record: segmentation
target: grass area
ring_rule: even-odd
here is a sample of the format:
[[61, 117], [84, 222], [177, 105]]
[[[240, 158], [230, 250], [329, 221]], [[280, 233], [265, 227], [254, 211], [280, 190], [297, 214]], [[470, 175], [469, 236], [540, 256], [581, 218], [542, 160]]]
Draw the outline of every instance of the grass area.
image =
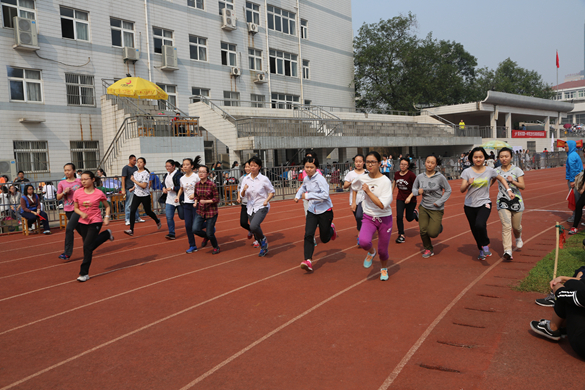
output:
[[[573, 276], [575, 270], [585, 265], [585, 251], [582, 243], [585, 238], [585, 233], [580, 233], [572, 236], [568, 236], [563, 248], [559, 250], [559, 256], [557, 272], [557, 276], [563, 275], [566, 276]], [[552, 278], [554, 267], [555, 251], [553, 250], [542, 259], [537, 264], [529, 273], [528, 275], [515, 289], [519, 291], [529, 291], [545, 293], [550, 292], [549, 283]]]

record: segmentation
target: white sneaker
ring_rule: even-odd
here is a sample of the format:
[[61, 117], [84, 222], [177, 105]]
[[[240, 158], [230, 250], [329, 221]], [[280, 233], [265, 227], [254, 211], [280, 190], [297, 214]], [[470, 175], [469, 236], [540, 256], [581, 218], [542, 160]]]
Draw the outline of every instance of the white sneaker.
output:
[[130, 225], [130, 221], [126, 220], [125, 223], [126, 226], [129, 226]]
[[83, 276], [79, 276], [77, 279], [77, 281], [82, 282], [84, 282], [90, 279], [89, 275], [85, 275]]
[[114, 241], [114, 237], [110, 229], [105, 230], [108, 232], [110, 237], [109, 238], [110, 241]]
[[523, 247], [523, 242], [521, 238], [517, 238], [516, 241], [516, 247], [519, 249]]
[[51, 231], [49, 230], [44, 230], [46, 231], [41, 232], [46, 235], [50, 235], [51, 233]]
[[146, 222], [146, 221], [140, 218], [135, 222], [139, 223], [143, 223]]

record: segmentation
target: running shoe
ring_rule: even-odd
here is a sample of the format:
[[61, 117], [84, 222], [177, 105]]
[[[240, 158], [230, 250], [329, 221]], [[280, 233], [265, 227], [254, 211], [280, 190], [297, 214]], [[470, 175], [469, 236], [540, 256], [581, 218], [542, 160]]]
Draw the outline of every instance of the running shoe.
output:
[[520, 249], [523, 247], [523, 241], [521, 237], [520, 238], [516, 238], [516, 246], [519, 250]]
[[569, 223], [574, 223], [574, 217], [572, 216], [566, 221]]
[[247, 235], [247, 239], [251, 239], [253, 237], [253, 233], [249, 231]]
[[383, 281], [387, 281], [388, 279], [388, 273], [387, 268], [382, 268], [380, 272], [380, 280]]
[[331, 236], [331, 240], [334, 241], [337, 237], [337, 233], [335, 227], [336, 226], [332, 223], [331, 222], [331, 227], [333, 231], [332, 235]]
[[573, 235], [577, 233], [578, 233], [578, 232], [577, 228], [572, 227], [568, 233], [569, 235]]
[[265, 257], [268, 252], [268, 244], [267, 239], [268, 238], [264, 237], [260, 244], [261, 249], [259, 253], [259, 257]]
[[60, 255], [59, 254], [59, 259], [66, 260], [67, 260], [71, 257], [69, 256], [64, 253]]
[[85, 275], [81, 276], [81, 274], [77, 279], [77, 281], [82, 282], [84, 282], [90, 279], [89, 275]]
[[535, 300], [535, 304], [545, 307], [554, 307], [555, 303], [555, 296], [553, 292], [551, 292], [544, 298], [540, 298]]
[[359, 239], [359, 235], [357, 238], [357, 247], [360, 247]]
[[130, 225], [130, 221], [126, 220], [125, 223], [126, 226], [129, 226]]
[[301, 262], [300, 267], [305, 270], [308, 271], [313, 271], [312, 264], [313, 263], [309, 260], [304, 260], [306, 261]]
[[489, 246], [485, 246], [484, 245], [483, 250], [485, 257], [489, 257], [493, 255], [492, 254], [489, 249]]
[[157, 230], [160, 230], [162, 226], [162, 224], [160, 220], [159, 221], [157, 224]]
[[207, 245], [209, 241], [208, 238], [204, 238], [202, 242], [200, 247], [203, 248]]
[[365, 259], [363, 264], [364, 268], [368, 268], [372, 266], [372, 264], [373, 260], [376, 255], [377, 254], [375, 250], [374, 251], [373, 253], [368, 253]]
[[557, 341], [561, 339], [561, 334], [560, 330], [552, 331], [550, 328], [550, 321], [545, 319], [541, 319], [540, 321], [531, 321], [530, 326], [533, 331], [549, 339]]
[[260, 246], [259, 242], [256, 240], [255, 240], [252, 245], [254, 248], [259, 248]]
[[405, 241], [405, 237], [401, 235], [399, 235], [395, 242], [399, 244], [402, 243], [406, 242]]
[[46, 235], [50, 235], [51, 233], [51, 231], [49, 230], [44, 230], [46, 231], [41, 232]]
[[142, 223], [147, 222], [141, 218], [139, 218], [139, 219], [135, 221], [138, 223]]
[[114, 237], [110, 229], [105, 230], [109, 233], [109, 240], [113, 242], [114, 241]]
[[419, 213], [417, 209], [416, 209], [413, 212], [414, 214], [414, 218], [418, 223], [419, 219]]
[[175, 240], [176, 238], [174, 234], [167, 234], [165, 237], [166, 239], [171, 240]]
[[217, 247], [213, 249], [212, 254], [213, 255], [218, 254], [220, 253], [220, 249], [221, 248]]
[[434, 252], [431, 250], [426, 249], [422, 254], [423, 259], [424, 258], [428, 258], [434, 256]]
[[485, 260], [486, 257], [484, 251], [482, 250], [481, 249], [478, 256], [478, 260]]
[[313, 237], [313, 241], [315, 248], [317, 246], [317, 242], [315, 237]]
[[509, 251], [505, 251], [503, 257], [504, 261], [512, 261], [513, 259], [512, 253]]
[[124, 233], [130, 236], [133, 236], [133, 231], [131, 230], [125, 230]]
[[193, 246], [189, 248], [186, 252], [186, 253], [190, 253], [189, 254], [197, 251], [198, 250], [196, 246]]

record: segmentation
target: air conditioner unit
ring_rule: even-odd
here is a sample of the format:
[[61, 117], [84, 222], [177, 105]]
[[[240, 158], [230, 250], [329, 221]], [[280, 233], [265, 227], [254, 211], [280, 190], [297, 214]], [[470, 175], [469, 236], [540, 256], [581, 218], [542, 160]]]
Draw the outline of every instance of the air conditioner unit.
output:
[[35, 51], [41, 49], [38, 43], [37, 26], [35, 20], [28, 19], [15, 16], [13, 19], [14, 33], [15, 43], [13, 46], [14, 49], [18, 49], [31, 51]]
[[236, 76], [236, 77], [241, 75], [241, 71], [239, 67], [232, 67], [230, 71], [230, 73], [232, 76]]
[[248, 23], [248, 32], [252, 33], [254, 34], [259, 32], [259, 26], [257, 24], [253, 23]]
[[160, 70], [167, 70], [171, 71], [178, 70], [178, 64], [177, 51], [176, 47], [168, 45], [162, 45], [162, 53], [163, 57], [162, 60], [163, 64]]
[[16, 162], [13, 160], [2, 160], [4, 161], [0, 161], [0, 176], [7, 175], [10, 181], [14, 180], [17, 176]]
[[256, 78], [254, 80], [255, 83], [265, 83], [268, 81], [267, 78], [266, 74], [263, 72], [256, 74]]
[[124, 60], [134, 61], [138, 61], [140, 57], [140, 50], [135, 48], [129, 47], [124, 47], [123, 50], [123, 56]]
[[236, 25], [236, 16], [234, 11], [226, 8], [225, 7], [222, 11], [222, 29], [227, 30], [236, 30], [237, 26]]

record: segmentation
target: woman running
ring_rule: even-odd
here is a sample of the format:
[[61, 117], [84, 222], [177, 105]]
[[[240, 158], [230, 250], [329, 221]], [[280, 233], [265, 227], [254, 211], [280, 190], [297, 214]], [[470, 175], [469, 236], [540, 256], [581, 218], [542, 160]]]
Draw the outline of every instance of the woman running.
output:
[[401, 243], [405, 242], [404, 222], [403, 223], [404, 213], [406, 209], [406, 217], [407, 221], [418, 220], [418, 212], [416, 209], [417, 201], [412, 192], [413, 184], [416, 179], [416, 175], [411, 171], [409, 170], [410, 162], [408, 158], [401, 158], [399, 165], [400, 171], [395, 172], [394, 176], [393, 189], [398, 187], [398, 192], [396, 202], [396, 206], [397, 214], [396, 218], [398, 230], [398, 236], [395, 243]]
[[[201, 248], [205, 247], [210, 240], [213, 247], [212, 254], [217, 254], [221, 252], [215, 234], [215, 226], [218, 216], [219, 193], [215, 184], [210, 180], [208, 180], [209, 172], [209, 168], [202, 164], [198, 169], [199, 182], [195, 184], [194, 195], [194, 202], [193, 207], [196, 211], [193, 227], [193, 233], [198, 236], [203, 238]], [[203, 231], [204, 227], [207, 230]]]
[[490, 242], [487, 230], [487, 221], [491, 212], [492, 205], [489, 194], [490, 186], [492, 179], [496, 179], [503, 185], [510, 200], [514, 200], [514, 195], [506, 180], [493, 169], [484, 165], [487, 155], [486, 151], [481, 147], [475, 147], [471, 151], [468, 157], [472, 163], [471, 167], [464, 170], [461, 175], [462, 183], [460, 189], [461, 193], [466, 193], [464, 205], [464, 210], [479, 251], [478, 259], [483, 261], [487, 257], [492, 256], [489, 246]]
[[247, 212], [250, 226], [250, 230], [254, 235], [255, 239], [260, 243], [260, 249], [259, 256], [264, 257], [268, 252], [268, 244], [267, 239], [263, 233], [260, 225], [265, 218], [270, 208], [270, 200], [274, 197], [275, 193], [274, 187], [268, 178], [260, 173], [262, 166], [262, 162], [256, 155], [249, 160], [250, 168], [250, 174], [244, 180], [242, 184], [242, 190], [240, 196], [247, 199]]
[[315, 246], [314, 243], [314, 238], [317, 226], [319, 227], [321, 242], [326, 243], [331, 240], [335, 240], [337, 236], [334, 224], [332, 222], [333, 218], [332, 203], [329, 194], [329, 185], [326, 180], [322, 175], [317, 173], [317, 168], [319, 165], [318, 157], [308, 156], [304, 158], [303, 163], [306, 174], [302, 184], [295, 197], [295, 202], [298, 203], [299, 199], [308, 200], [309, 204], [306, 216], [306, 223], [304, 241], [304, 256], [305, 260], [301, 262], [301, 268], [309, 271], [313, 271], [312, 264], [312, 258]]
[[[237, 203], [241, 203], [240, 220], [240, 226], [246, 230], [247, 230], [247, 239], [251, 239], [254, 235], [250, 230], [247, 211], [247, 199], [241, 197], [242, 185], [245, 178], [249, 175], [250, 171], [250, 165], [248, 160], [244, 165], [245, 174], [240, 178], [237, 189]], [[257, 248], [261, 245], [255, 240], [252, 245]]]
[[502, 225], [502, 239], [504, 250], [504, 260], [509, 261], [513, 259], [512, 252], [512, 230], [516, 241], [516, 248], [522, 248], [523, 242], [521, 238], [522, 228], [521, 222], [523, 213], [525, 206], [520, 191], [525, 189], [524, 172], [518, 167], [512, 164], [513, 151], [509, 148], [503, 148], [499, 151], [498, 156], [501, 166], [495, 169], [497, 174], [501, 176], [506, 180], [514, 195], [514, 200], [510, 201], [507, 195], [507, 191], [502, 184], [498, 183], [499, 191], [497, 197], [497, 209]]
[[[381, 157], [379, 153], [374, 151], [366, 154], [366, 166], [369, 174], [360, 176], [358, 180], [362, 183], [362, 188], [364, 192], [362, 225], [359, 235], [359, 246], [368, 252], [364, 261], [363, 266], [367, 268], [371, 267], [373, 258], [379, 253], [381, 265], [381, 271], [380, 280], [384, 281], [388, 280], [387, 264], [389, 257], [388, 248], [393, 225], [391, 203], [393, 198], [390, 179], [380, 172], [381, 161]], [[376, 230], [378, 233], [378, 252], [374, 249], [372, 253], [369, 252], [373, 247], [372, 240]]]
[[436, 171], [436, 167], [442, 162], [433, 155], [429, 155], [425, 160], [425, 172], [418, 175], [413, 183], [412, 194], [416, 196], [422, 195], [421, 203], [419, 207], [418, 216], [420, 234], [424, 249], [423, 248], [422, 258], [428, 258], [435, 255], [434, 254], [431, 238], [436, 238], [442, 231], [442, 220], [444, 212], [444, 205], [450, 196], [452, 191], [451, 187], [445, 177], [440, 172]]
[[180, 202], [175, 204], [175, 199], [177, 199], [177, 194], [180, 188], [180, 179], [183, 175], [180, 170], [176, 166], [177, 163], [173, 160], [166, 160], [165, 167], [167, 171], [163, 179], [164, 186], [163, 190], [163, 194], [166, 194], [165, 207], [165, 212], [168, 230], [169, 233], [164, 237], [170, 240], [175, 240], [175, 226], [174, 217], [175, 211], [177, 211], [180, 219], [184, 221], [184, 216], [183, 207]]
[[200, 181], [198, 174], [193, 171], [198, 168], [201, 160], [201, 156], [197, 156], [194, 160], [190, 158], [183, 159], [183, 163], [182, 167], [184, 174], [180, 179], [180, 188], [174, 203], [178, 203], [184, 193], [183, 208], [185, 227], [189, 245], [189, 249], [187, 249], [186, 253], [192, 253], [197, 251], [193, 230], [196, 212], [194, 205], [194, 197], [195, 185]]
[[353, 158], [354, 164], [354, 170], [351, 171], [345, 176], [343, 189], [351, 188], [350, 189], [349, 205], [354, 215], [358, 232], [358, 247], [359, 245], [359, 232], [361, 228], [363, 215], [363, 209], [362, 202], [364, 198], [364, 193], [359, 178], [367, 173], [364, 168], [364, 157], [362, 154], [358, 154]]
[[29, 229], [30, 229], [33, 223], [41, 223], [43, 227], [43, 234], [51, 234], [48, 218], [47, 214], [43, 211], [41, 209], [39, 197], [34, 192], [34, 187], [29, 184], [24, 187], [24, 192], [20, 200], [20, 209], [19, 211], [22, 217], [26, 219]]
[[[105, 194], [95, 187], [95, 175], [90, 171], [84, 171], [81, 176], [82, 187], [75, 192], [73, 197], [75, 213], [79, 215], [77, 229], [83, 239], [84, 258], [80, 268], [79, 277], [76, 279], [80, 282], [86, 282], [89, 278], [89, 269], [92, 261], [93, 251], [108, 240], [113, 241], [114, 239], [110, 229], [100, 232], [103, 223], [106, 227], [110, 221], [110, 208]], [[100, 202], [105, 205], [105, 215], [103, 220], [100, 206]]]
[[138, 170], [134, 172], [131, 178], [132, 181], [135, 185], [134, 195], [132, 199], [130, 221], [130, 229], [123, 232], [133, 237], [136, 213], [141, 203], [145, 212], [145, 213], [154, 220], [159, 231], [162, 225], [161, 222], [151, 208], [151, 200], [149, 187], [150, 185], [150, 171], [145, 168], [146, 162], [145, 158], [139, 157], [136, 164]]
[[72, 162], [64, 165], [65, 180], [61, 180], [58, 184], [57, 200], [63, 201], [63, 209], [66, 215], [68, 222], [66, 228], [65, 237], [64, 252], [59, 257], [60, 259], [67, 260], [71, 257], [74, 245], [74, 232], [77, 228], [79, 218], [78, 214], [74, 212], [74, 203], [73, 198], [75, 191], [82, 187], [81, 180], [76, 177], [76, 167]]

